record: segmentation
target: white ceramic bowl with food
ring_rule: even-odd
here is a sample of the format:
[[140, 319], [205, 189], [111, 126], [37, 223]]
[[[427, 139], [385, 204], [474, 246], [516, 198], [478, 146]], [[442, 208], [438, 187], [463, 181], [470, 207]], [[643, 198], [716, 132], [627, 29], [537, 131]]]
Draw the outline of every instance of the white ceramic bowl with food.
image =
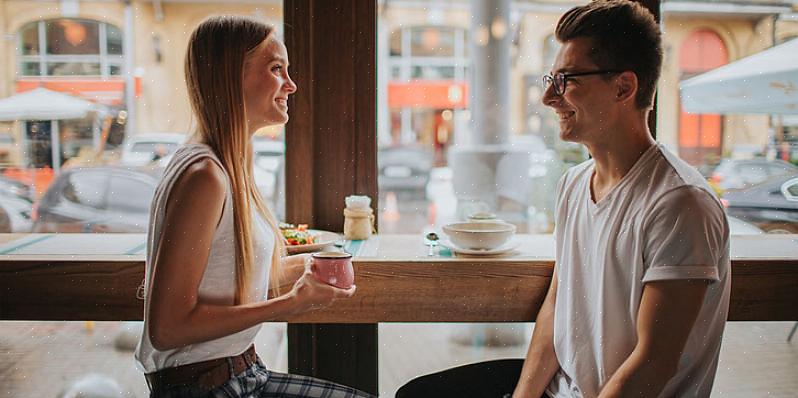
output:
[[458, 247], [463, 249], [478, 250], [493, 250], [507, 243], [516, 231], [515, 225], [503, 222], [462, 222], [445, 225], [442, 230], [448, 237], [451, 242]]

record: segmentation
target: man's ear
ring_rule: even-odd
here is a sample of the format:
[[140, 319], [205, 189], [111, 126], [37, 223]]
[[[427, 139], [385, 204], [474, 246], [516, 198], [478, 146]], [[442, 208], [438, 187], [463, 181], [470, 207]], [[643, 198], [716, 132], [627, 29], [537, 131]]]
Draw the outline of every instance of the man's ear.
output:
[[636, 74], [630, 71], [625, 71], [618, 75], [615, 86], [616, 92], [616, 101], [621, 102], [634, 101], [638, 90], [638, 82]]

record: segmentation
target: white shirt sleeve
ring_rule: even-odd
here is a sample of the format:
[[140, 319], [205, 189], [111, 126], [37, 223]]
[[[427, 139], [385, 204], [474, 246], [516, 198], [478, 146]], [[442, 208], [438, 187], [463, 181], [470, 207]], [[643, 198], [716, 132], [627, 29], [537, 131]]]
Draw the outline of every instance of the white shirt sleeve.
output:
[[643, 227], [644, 240], [643, 242], [644, 272], [642, 283], [665, 280], [696, 279], [706, 279], [714, 282], [719, 280], [718, 265], [726, 250], [728, 252], [729, 231], [727, 219], [721, 206], [709, 192], [696, 186], [685, 185], [671, 190], [662, 196], [649, 214]]

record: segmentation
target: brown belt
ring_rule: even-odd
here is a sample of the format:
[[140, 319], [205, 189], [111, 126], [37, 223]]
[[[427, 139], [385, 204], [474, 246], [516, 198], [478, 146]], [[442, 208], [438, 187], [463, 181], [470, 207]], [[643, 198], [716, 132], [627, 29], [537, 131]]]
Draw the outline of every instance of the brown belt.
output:
[[258, 358], [253, 344], [241, 355], [221, 358], [163, 369], [144, 375], [152, 392], [163, 391], [172, 387], [191, 384], [195, 384], [202, 389], [208, 391], [222, 385], [230, 379], [232, 375], [238, 375], [257, 362]]

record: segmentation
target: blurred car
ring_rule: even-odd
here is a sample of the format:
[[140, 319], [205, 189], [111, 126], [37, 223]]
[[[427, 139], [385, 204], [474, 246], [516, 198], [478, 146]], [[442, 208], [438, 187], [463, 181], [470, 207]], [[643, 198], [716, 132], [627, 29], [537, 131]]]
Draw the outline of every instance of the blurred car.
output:
[[33, 232], [100, 232], [141, 233], [147, 230], [150, 204], [156, 187], [161, 175], [162, 169], [137, 169], [117, 167], [93, 167], [91, 168], [75, 168], [63, 170], [53, 182], [35, 208]]
[[749, 187], [765, 181], [773, 177], [785, 175], [794, 175], [798, 174], [798, 167], [782, 160], [769, 160], [762, 158], [755, 158], [753, 159], [740, 160], [732, 159], [723, 159], [720, 163], [714, 170], [709, 178], [710, 182], [722, 191], [733, 189], [740, 189]]
[[19, 232], [30, 232], [32, 225], [31, 215], [32, 209], [32, 201], [24, 196], [19, 196], [8, 192], [0, 191], [0, 233]]
[[284, 185], [284, 161], [285, 145], [283, 141], [268, 139], [253, 139], [253, 177], [258, 190], [278, 219], [282, 220], [285, 212]]
[[30, 186], [23, 183], [14, 179], [4, 176], [0, 175], [0, 194], [6, 194], [26, 199], [30, 201], [34, 201], [34, 195], [33, 191]]
[[722, 197], [722, 201], [726, 207], [729, 215], [755, 225], [768, 233], [798, 233], [798, 176], [784, 176], [773, 178], [767, 181], [749, 188], [726, 192]]
[[425, 196], [426, 186], [430, 179], [430, 174], [433, 164], [433, 153], [430, 149], [419, 146], [393, 146], [379, 149], [377, 158], [378, 166], [378, 185], [380, 191], [403, 192]]
[[[253, 144], [253, 177], [257, 188], [269, 207], [277, 218], [282, 220], [285, 213], [285, 202], [283, 193], [284, 185], [284, 142], [265, 138], [254, 138], [252, 142]], [[157, 160], [159, 161], [152, 165], [163, 168], [167, 167], [175, 152], [173, 152]]]
[[188, 135], [183, 133], [146, 133], [129, 136], [124, 144], [120, 160], [120, 165], [127, 167], [143, 166], [160, 159], [170, 157], [179, 146], [186, 142]]
[[760, 235], [765, 233], [763, 230], [752, 224], [746, 222], [734, 217], [728, 216], [727, 217], [730, 231], [730, 235]]

